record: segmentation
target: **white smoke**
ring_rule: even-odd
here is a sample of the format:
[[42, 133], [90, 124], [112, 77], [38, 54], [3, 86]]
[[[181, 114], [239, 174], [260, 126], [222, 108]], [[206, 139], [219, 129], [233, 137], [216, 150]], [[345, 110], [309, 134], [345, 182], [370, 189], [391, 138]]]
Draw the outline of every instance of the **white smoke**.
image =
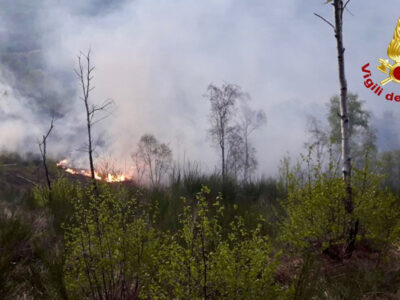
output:
[[[115, 1], [113, 5], [101, 0], [80, 1], [76, 0], [54, 1], [48, 0], [41, 3], [37, 11], [36, 24], [40, 31], [43, 58], [47, 69], [64, 75], [56, 78], [60, 84], [54, 90], [66, 89], [73, 92], [63, 94], [61, 101], [64, 117], [57, 121], [49, 152], [56, 156], [82, 157], [82, 152], [76, 151], [86, 142], [83, 106], [79, 99], [79, 84], [73, 73], [78, 53], [92, 48], [92, 58], [96, 66], [94, 82], [96, 87], [90, 100], [98, 104], [111, 97], [116, 103], [114, 114], [95, 127], [95, 135], [99, 138], [98, 155], [110, 155], [126, 161], [142, 134], [153, 133], [160, 141], [169, 143], [176, 157], [201, 161], [208, 170], [212, 170], [218, 158], [207, 137], [209, 103], [203, 96], [209, 83], [219, 84], [230, 82], [238, 84], [253, 97], [253, 107], [265, 109], [269, 123], [253, 136], [260, 163], [260, 172], [270, 175], [276, 172], [279, 159], [287, 152], [295, 154], [301, 151], [306, 138], [307, 115], [316, 115], [321, 119], [325, 118], [325, 104], [338, 90], [335, 45], [331, 28], [311, 14], [315, 11], [329, 18], [331, 14], [331, 6], [324, 6], [322, 0], [308, 3], [292, 0], [273, 1], [257, 0], [246, 1], [232, 0], [157, 0]], [[377, 103], [362, 85], [359, 68], [367, 61], [374, 61], [380, 53], [384, 56], [397, 16], [381, 25], [364, 21], [391, 15], [381, 7], [375, 8], [353, 1], [350, 6], [356, 16], [346, 15], [346, 30], [345, 34], [347, 71], [350, 90], [360, 94], [361, 99], [367, 100], [367, 110], [383, 112], [385, 103]], [[19, 104], [1, 104], [12, 107], [19, 120], [7, 121], [0, 126], [1, 145], [14, 150], [34, 148], [34, 143], [49, 123], [49, 119], [33, 116], [25, 100], [13, 92]], [[390, 32], [387, 37], [377, 33]], [[388, 4], [397, 4], [392, 0]]]

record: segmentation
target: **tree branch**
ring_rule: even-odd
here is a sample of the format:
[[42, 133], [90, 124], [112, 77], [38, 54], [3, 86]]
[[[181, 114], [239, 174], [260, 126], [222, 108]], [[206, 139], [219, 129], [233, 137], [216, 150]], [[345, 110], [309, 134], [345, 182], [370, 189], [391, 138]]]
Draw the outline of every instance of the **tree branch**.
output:
[[18, 175], [17, 173], [16, 177], [26, 181], [27, 182], [35, 186], [39, 185], [35, 182], [21, 175]]
[[316, 13], [313, 14], [318, 17], [328, 24], [330, 26], [335, 30], [336, 30], [335, 26], [329, 21], [327, 19]]
[[51, 124], [49, 129], [47, 133], [44, 138], [48, 139], [47, 138], [50, 134], [53, 128], [54, 128], [54, 123], [55, 119], [56, 118], [52, 117]]
[[344, 9], [352, 16], [354, 16], [354, 14], [347, 8]]
[[[55, 119], [54, 116], [51, 121], [51, 124], [49, 129], [47, 133], [48, 134], [43, 135], [42, 141], [40, 142], [39, 143], [39, 148], [42, 155], [46, 155], [46, 147], [45, 149], [47, 139], [51, 132], [54, 127], [54, 123]], [[43, 145], [44, 149], [42, 147]]]
[[112, 99], [108, 99], [106, 100], [105, 100], [101, 106], [96, 106], [95, 104], [92, 108], [92, 112], [90, 113], [94, 113], [98, 111], [107, 111], [107, 107], [108, 109], [113, 103], [114, 105], [114, 101]]
[[351, 0], [347, 0], [344, 6], [343, 5], [343, 9], [346, 9], [347, 6]]

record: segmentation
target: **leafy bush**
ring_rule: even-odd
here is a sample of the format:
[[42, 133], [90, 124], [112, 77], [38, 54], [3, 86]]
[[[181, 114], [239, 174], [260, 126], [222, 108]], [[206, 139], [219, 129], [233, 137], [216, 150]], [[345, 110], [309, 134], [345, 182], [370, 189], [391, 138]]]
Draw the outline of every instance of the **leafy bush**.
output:
[[360, 222], [360, 237], [374, 241], [375, 245], [385, 247], [397, 244], [400, 240], [400, 199], [393, 194], [388, 188], [384, 189], [380, 187], [385, 177], [365, 170], [363, 172], [357, 171], [354, 177], [355, 185], [354, 193], [355, 201], [355, 214]]
[[146, 215], [139, 215], [135, 199], [126, 200], [114, 193], [108, 188], [104, 186], [100, 194], [96, 195], [91, 189], [79, 190], [76, 199], [71, 199], [74, 210], [70, 225], [66, 226], [65, 245], [66, 251], [65, 276], [66, 286], [71, 298], [76, 299], [87, 297], [94, 299], [132, 299], [139, 295], [141, 285], [145, 285], [150, 279], [149, 270], [153, 262], [152, 258], [156, 250], [157, 242], [155, 230], [150, 227]]
[[65, 299], [66, 295], [62, 282], [63, 278], [62, 273], [59, 272], [63, 263], [59, 256], [60, 249], [59, 245], [54, 242], [54, 234], [49, 224], [47, 215], [43, 211], [31, 212], [21, 210], [13, 211], [8, 208], [3, 202], [0, 202], [0, 291], [1, 299]]
[[304, 185], [297, 180], [293, 180], [290, 187], [287, 202], [283, 204], [286, 210], [287, 217], [282, 223], [282, 239], [290, 244], [296, 249], [316, 248], [320, 250], [323, 250], [335, 244], [338, 244], [344, 241], [346, 224], [348, 224], [349, 217], [346, 213], [344, 208], [343, 201], [346, 195], [345, 185], [342, 179], [334, 176], [332, 177], [325, 173], [322, 173], [319, 166], [315, 166], [313, 177]]
[[196, 196], [196, 201], [191, 205], [186, 204], [180, 219], [181, 226], [177, 233], [163, 233], [153, 228], [148, 216], [140, 213], [135, 199], [127, 200], [120, 197], [107, 188], [103, 189], [99, 196], [89, 190], [83, 190], [73, 202], [74, 209], [73, 218], [66, 230], [66, 250], [65, 279], [67, 290], [72, 300], [87, 297], [93, 299], [107, 298], [112, 299], [168, 299], [172, 298], [183, 299], [244, 299], [250, 296], [256, 299], [274, 298], [279, 295], [280, 291], [273, 278], [276, 262], [268, 239], [261, 234], [261, 224], [254, 230], [246, 229], [243, 219], [238, 216], [231, 224], [231, 229], [227, 236], [223, 234], [219, 219], [224, 210], [219, 197], [212, 205], [205, 199], [210, 191], [205, 186]]
[[[166, 259], [159, 266], [157, 279], [152, 285], [151, 292], [148, 296], [155, 299], [175, 298], [180, 299], [247, 299], [251, 298], [258, 299], [276, 299], [281, 293], [273, 278], [276, 263], [276, 259], [271, 255], [271, 247], [267, 238], [260, 233], [261, 224], [254, 230], [247, 230], [242, 217], [237, 217], [231, 224], [231, 231], [225, 236], [219, 221], [224, 211], [224, 207], [220, 205], [220, 197], [211, 205], [205, 198], [211, 192], [208, 188], [203, 186], [200, 192], [196, 194], [196, 202], [191, 206], [186, 204], [180, 219], [182, 227], [170, 240], [167, 245], [162, 245], [162, 251]], [[183, 198], [183, 202], [187, 203], [187, 199]]]
[[320, 163], [313, 164], [307, 157], [306, 161], [308, 168], [305, 173], [306, 181], [291, 176], [288, 198], [284, 205], [287, 216], [282, 223], [282, 239], [298, 249], [314, 249], [321, 251], [334, 245], [344, 243], [346, 238], [346, 228], [351, 220], [357, 220], [359, 224], [359, 239], [368, 239], [378, 245], [389, 245], [398, 242], [400, 238], [400, 201], [387, 189], [381, 189], [383, 177], [368, 170], [368, 163], [363, 170], [354, 170], [352, 180], [352, 197], [354, 204], [354, 211], [352, 215], [346, 213], [343, 201], [346, 197], [346, 187], [342, 179], [334, 170], [332, 162], [327, 172], [323, 172]]
[[47, 186], [41, 185], [34, 187], [33, 191], [34, 197], [34, 207], [48, 208], [50, 210], [53, 217], [53, 225], [55, 229], [58, 234], [63, 235], [62, 224], [71, 216], [72, 212], [72, 200], [76, 198], [78, 193], [79, 187], [79, 183], [74, 182], [65, 178], [58, 178], [57, 180], [53, 181], [51, 187], [51, 192]]

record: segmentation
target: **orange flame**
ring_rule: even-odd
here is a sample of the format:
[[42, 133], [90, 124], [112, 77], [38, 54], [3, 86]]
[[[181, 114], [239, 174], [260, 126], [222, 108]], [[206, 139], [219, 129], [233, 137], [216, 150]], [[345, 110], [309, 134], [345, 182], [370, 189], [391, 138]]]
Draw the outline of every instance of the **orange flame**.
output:
[[[90, 170], [82, 169], [75, 168], [68, 166], [68, 161], [67, 159], [63, 159], [57, 163], [58, 168], [59, 167], [69, 174], [86, 176], [87, 177], [91, 177], [91, 172]], [[130, 176], [127, 174], [113, 174], [109, 173], [103, 177], [96, 171], [95, 172], [95, 179], [98, 180], [105, 181], [110, 183], [117, 182], [123, 182], [129, 180], [130, 180]]]

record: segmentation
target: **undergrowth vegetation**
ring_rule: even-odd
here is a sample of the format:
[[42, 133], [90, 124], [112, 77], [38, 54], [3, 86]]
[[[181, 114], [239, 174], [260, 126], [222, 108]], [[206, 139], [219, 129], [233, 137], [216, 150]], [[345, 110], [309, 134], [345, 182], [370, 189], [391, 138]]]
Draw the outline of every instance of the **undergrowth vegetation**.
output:
[[[148, 188], [125, 184], [111, 184], [99, 183], [96, 190], [87, 182], [55, 175], [51, 191], [44, 185], [26, 186], [19, 205], [13, 205], [12, 200], [4, 198], [1, 202], [0, 233], [0, 293], [4, 299], [381, 299], [397, 299], [400, 294], [400, 254], [398, 250], [400, 232], [400, 197], [384, 185], [385, 178], [379, 174], [379, 168], [366, 165], [363, 170], [355, 170], [353, 177], [354, 215], [347, 214], [344, 208], [345, 187], [334, 162], [322, 163], [309, 154], [295, 168], [283, 163], [280, 180], [266, 179], [245, 183], [238, 183], [228, 178], [224, 183], [217, 175], [204, 175], [197, 171], [183, 173], [172, 178], [169, 186]], [[355, 250], [351, 258], [345, 258], [341, 255], [348, 223], [355, 220], [359, 223]], [[10, 184], [10, 195], [14, 195]]]

